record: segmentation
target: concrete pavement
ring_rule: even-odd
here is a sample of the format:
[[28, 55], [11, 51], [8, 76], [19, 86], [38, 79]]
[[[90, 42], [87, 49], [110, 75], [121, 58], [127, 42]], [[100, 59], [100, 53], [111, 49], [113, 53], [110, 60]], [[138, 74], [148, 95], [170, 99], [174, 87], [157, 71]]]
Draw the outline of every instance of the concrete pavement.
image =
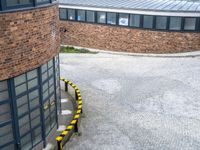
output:
[[80, 88], [83, 98], [84, 113], [85, 117], [82, 120], [81, 126], [82, 132], [82, 136], [73, 138], [66, 146], [68, 150], [145, 150], [149, 149], [158, 150], [187, 150], [200, 149], [200, 61], [200, 57], [167, 58], [155, 57], [142, 57], [126, 56], [98, 53], [100, 54], [60, 54], [61, 71], [61, 75], [67, 79], [72, 81]]

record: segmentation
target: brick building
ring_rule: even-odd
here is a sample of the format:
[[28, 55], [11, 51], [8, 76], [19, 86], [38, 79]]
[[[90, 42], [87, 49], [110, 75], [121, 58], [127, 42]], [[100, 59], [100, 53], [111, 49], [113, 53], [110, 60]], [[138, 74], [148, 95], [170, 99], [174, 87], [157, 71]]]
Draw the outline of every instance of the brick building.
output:
[[116, 51], [155, 53], [170, 53], [192, 51], [200, 50], [200, 2], [174, 1], [170, 0], [160, 1], [142, 0], [138, 1], [124, 0], [60, 0], [59, 9], [57, 0], [0, 0], [0, 150], [23, 150], [34, 149], [39, 150], [46, 147], [47, 143], [55, 140], [55, 133], [58, 126], [58, 117], [57, 115], [60, 110], [59, 60], [58, 56], [60, 45], [60, 39], [62, 44]]
[[172, 53], [194, 51], [200, 50], [200, 1], [174, 0], [155, 1], [149, 0], [133, 1], [129, 0], [60, 0], [59, 5], [60, 9], [61, 29], [67, 32], [61, 32], [61, 43], [65, 45], [73, 45], [82, 47], [116, 51], [151, 53]]
[[59, 60], [58, 56], [60, 44], [59, 25], [59, 19], [58, 2], [54, 0], [0, 0], [0, 150], [22, 150], [35, 149], [39, 150], [46, 146], [46, 143], [52, 140], [55, 140], [55, 133], [58, 125], [57, 116], [57, 111], [59, 111], [60, 105], [59, 72]]

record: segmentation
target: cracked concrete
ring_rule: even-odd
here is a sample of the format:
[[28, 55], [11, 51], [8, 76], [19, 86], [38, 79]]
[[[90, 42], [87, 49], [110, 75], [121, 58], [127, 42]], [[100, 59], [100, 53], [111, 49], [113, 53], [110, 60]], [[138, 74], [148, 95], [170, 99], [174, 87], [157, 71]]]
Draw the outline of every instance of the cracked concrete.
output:
[[72, 138], [65, 148], [69, 150], [158, 150], [193, 150], [200, 149], [200, 61], [200, 57], [169, 58], [157, 57], [144, 57], [124, 56], [98, 53], [100, 54], [60, 54], [61, 71], [61, 75], [74, 83], [80, 88], [83, 98], [84, 113], [86, 117], [82, 118], [81, 128], [83, 136]]

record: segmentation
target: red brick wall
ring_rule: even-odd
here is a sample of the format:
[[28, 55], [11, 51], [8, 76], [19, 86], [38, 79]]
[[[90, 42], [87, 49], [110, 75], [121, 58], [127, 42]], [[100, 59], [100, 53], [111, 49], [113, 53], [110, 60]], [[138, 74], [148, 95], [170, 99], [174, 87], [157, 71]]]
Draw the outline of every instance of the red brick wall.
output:
[[45, 63], [53, 57], [58, 54], [60, 45], [59, 24], [58, 5], [53, 5], [43, 8], [38, 8], [30, 10], [7, 13], [0, 14], [0, 81], [23, 73], [33, 69]]
[[153, 31], [149, 30], [135, 29], [126, 28], [122, 27], [106, 26], [94, 24], [90, 24], [74, 22], [66, 21], [61, 21], [61, 29], [66, 28], [68, 32], [61, 32], [61, 43], [64, 44], [79, 46], [84, 47], [101, 49], [105, 50], [120, 51], [130, 52], [143, 53], [175, 53], [180, 52], [195, 51], [200, 50], [200, 33], [195, 33], [167, 32]]

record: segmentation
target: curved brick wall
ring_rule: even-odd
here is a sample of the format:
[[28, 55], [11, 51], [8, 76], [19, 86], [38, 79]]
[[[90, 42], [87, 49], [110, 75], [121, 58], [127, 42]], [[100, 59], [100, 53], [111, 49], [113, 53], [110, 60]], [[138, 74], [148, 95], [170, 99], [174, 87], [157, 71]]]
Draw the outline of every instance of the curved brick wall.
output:
[[59, 26], [59, 16], [58, 5], [51, 5], [51, 6], [23, 11], [14, 12], [6, 13], [0, 13], [0, 72], [1, 70], [0, 76], [0, 80], [7, 79], [18, 75], [33, 69], [45, 63], [49, 60], [59, 52], [60, 43]]
[[107, 26], [95, 24], [90, 24], [82, 23], [67, 21], [61, 21], [61, 29], [67, 28], [67, 32], [61, 32], [61, 43], [64, 44], [79, 46], [84, 47], [101, 49], [105, 50], [120, 51], [130, 52], [143, 53], [173, 53], [182, 52], [195, 51], [200, 50], [200, 33], [180, 32], [166, 32], [156, 31], [137, 29], [133, 29], [122, 27]]

